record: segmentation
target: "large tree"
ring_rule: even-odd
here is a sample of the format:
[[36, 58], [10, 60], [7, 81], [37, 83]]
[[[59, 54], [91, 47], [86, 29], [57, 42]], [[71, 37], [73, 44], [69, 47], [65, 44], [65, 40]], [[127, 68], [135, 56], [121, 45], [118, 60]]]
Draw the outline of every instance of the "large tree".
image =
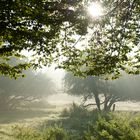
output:
[[119, 101], [129, 101], [127, 100], [134, 101], [140, 101], [140, 96], [139, 92], [140, 88], [139, 86], [140, 76], [133, 76], [125, 75], [119, 79], [115, 80], [104, 80], [103, 78], [99, 77], [92, 77], [82, 78], [74, 77], [72, 74], [68, 73], [67, 73], [64, 78], [64, 83], [66, 92], [69, 94], [77, 96], [82, 96], [83, 98], [83, 102], [84, 107], [97, 106], [97, 109], [100, 110], [104, 109], [103, 110], [107, 111], [111, 110], [112, 106], [114, 105], [115, 108], [115, 103]]
[[[138, 46], [140, 32], [139, 28], [140, 24], [140, 4], [139, 0], [114, 0], [116, 1], [109, 0], [99, 1], [105, 10], [104, 14], [98, 18], [91, 18], [87, 11], [87, 6], [94, 1], [86, 0], [56, 0], [52, 1], [46, 0], [0, 0], [0, 46], [0, 70], [1, 74], [10, 75], [14, 76], [14, 73], [19, 74], [21, 70], [31, 66], [46, 65], [50, 64], [53, 61], [59, 60], [59, 66], [79, 75], [100, 75], [114, 72], [118, 74], [118, 70], [127, 70], [131, 72], [139, 73], [139, 58], [138, 51], [135, 55], [135, 59], [130, 59], [128, 54], [134, 50], [132, 49]], [[12, 56], [20, 56], [21, 50], [33, 51], [35, 57], [30, 63], [31, 65], [24, 64], [16, 66], [9, 65], [6, 59]], [[79, 43], [80, 42], [87, 45], [82, 49], [78, 47]], [[88, 40], [86, 43], [82, 40]]]
[[[82, 19], [80, 16], [80, 12], [79, 10], [82, 5], [81, 4], [82, 1], [67, 1], [63, 0], [58, 2], [57, 0], [52, 2], [48, 0], [39, 0], [41, 1], [35, 0], [2, 0], [0, 3], [0, 41], [0, 53], [1, 61], [0, 68], [1, 74], [9, 75], [13, 76], [12, 73], [18, 74], [18, 71], [13, 71], [19, 68], [26, 69], [27, 64], [18, 66], [8, 65], [6, 58], [10, 58], [12, 56], [21, 56], [20, 52], [23, 50], [33, 51], [35, 56], [35, 60], [31, 62], [34, 66], [40, 66], [40, 63], [43, 63], [43, 65], [48, 65], [58, 55], [59, 49], [58, 45], [61, 46], [66, 38], [63, 33], [69, 26], [74, 29], [78, 30], [82, 30], [79, 24]], [[71, 7], [75, 7], [75, 10], [71, 10]], [[62, 48], [65, 49], [65, 47]]]
[[89, 20], [87, 29], [90, 30], [87, 37], [87, 42], [84, 49], [80, 50], [75, 47], [71, 46], [71, 51], [66, 55], [66, 59], [63, 63], [63, 67], [68, 70], [73, 72], [76, 75], [83, 75], [87, 76], [94, 75], [99, 75], [112, 74], [113, 78], [117, 78], [121, 71], [125, 71], [129, 73], [139, 74], [140, 60], [139, 46], [140, 38], [140, 29], [139, 31], [140, 25], [140, 4], [139, 0], [119, 0], [117, 1], [100, 1], [101, 3], [107, 11], [105, 15], [101, 16], [100, 18]]

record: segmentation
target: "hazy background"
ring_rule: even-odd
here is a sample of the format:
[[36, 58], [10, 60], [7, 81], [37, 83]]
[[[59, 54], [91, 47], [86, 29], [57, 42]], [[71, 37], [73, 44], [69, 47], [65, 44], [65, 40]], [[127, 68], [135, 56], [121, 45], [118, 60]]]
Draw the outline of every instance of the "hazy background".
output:
[[[19, 122], [24, 121], [28, 119], [39, 119], [40, 117], [45, 119], [48, 117], [52, 118], [52, 119], [57, 117], [64, 108], [69, 108], [72, 103], [74, 102], [78, 104], [81, 104], [82, 100], [82, 96], [75, 96], [68, 94], [67, 95], [67, 90], [65, 88], [65, 81], [64, 83], [65, 72], [64, 70], [56, 69], [55, 70], [55, 66], [53, 66], [49, 68], [38, 69], [37, 71], [31, 70], [25, 71], [26, 76], [24, 78], [20, 78], [16, 80], [12, 79], [8, 77], [0, 77], [0, 123], [4, 124], [7, 123]], [[139, 96], [138, 97], [134, 97], [138, 99], [137, 103], [136, 100], [131, 100], [131, 102], [128, 98], [127, 101], [119, 102], [116, 103], [116, 110], [131, 111], [140, 111], [140, 104], [139, 100], [140, 94], [140, 77], [139, 75], [135, 76], [128, 75], [124, 75], [119, 79], [115, 81], [117, 81], [115, 84], [117, 83], [116, 90], [123, 92], [127, 95], [131, 94], [132, 98], [133, 96]], [[93, 107], [96, 108], [96, 106]]]

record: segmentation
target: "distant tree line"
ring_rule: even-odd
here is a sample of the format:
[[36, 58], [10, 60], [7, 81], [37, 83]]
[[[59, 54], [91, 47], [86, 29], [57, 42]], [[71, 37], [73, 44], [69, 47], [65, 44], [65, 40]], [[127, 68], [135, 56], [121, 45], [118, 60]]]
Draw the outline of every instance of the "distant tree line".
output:
[[35, 101], [39, 101], [56, 92], [56, 87], [54, 83], [49, 76], [45, 74], [47, 73], [36, 72], [31, 69], [31, 70], [26, 71], [26, 77], [17, 79], [18, 80], [11, 79], [8, 77], [0, 77], [0, 109], [3, 110], [11, 109], [15, 109], [18, 107], [23, 107], [30, 103]]

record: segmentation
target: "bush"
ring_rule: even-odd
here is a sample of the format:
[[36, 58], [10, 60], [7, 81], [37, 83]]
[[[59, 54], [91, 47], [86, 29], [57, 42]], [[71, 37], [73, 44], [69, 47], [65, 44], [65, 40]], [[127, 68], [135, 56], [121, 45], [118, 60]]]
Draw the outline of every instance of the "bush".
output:
[[138, 118], [134, 118], [134, 119], [130, 121], [130, 127], [134, 128], [132, 129], [139, 130], [140, 128], [140, 118], [136, 117]]
[[62, 128], [61, 128], [57, 126], [53, 127], [51, 127], [46, 130], [45, 129], [42, 135], [43, 139], [44, 140], [68, 140], [68, 135], [67, 131]]
[[105, 118], [100, 118], [96, 123], [96, 125], [91, 124], [90, 126], [89, 124], [88, 131], [85, 132], [85, 140], [140, 140], [139, 136], [138, 135], [132, 127], [131, 128], [128, 122], [126, 122], [122, 121], [115, 118], [110, 120], [106, 120]]
[[17, 125], [13, 127], [13, 133], [14, 131], [13, 136], [13, 137], [17, 139], [18, 140], [44, 140], [42, 139], [41, 138], [41, 133], [38, 131], [32, 128], [28, 127], [26, 127]]
[[62, 128], [61, 128], [57, 126], [52, 127], [45, 129], [42, 131], [36, 130], [32, 128], [27, 127], [15, 126], [14, 129], [14, 135], [13, 133], [14, 138], [16, 138], [18, 140], [68, 140], [68, 135], [67, 131]]
[[130, 118], [128, 114], [117, 113], [117, 112], [113, 113], [99, 112], [97, 110], [91, 111], [86, 110], [83, 108], [75, 104], [73, 104], [73, 105], [69, 110], [65, 110], [63, 113], [64, 118], [54, 122], [55, 123], [51, 123], [51, 125], [45, 124], [46, 127], [38, 127], [37, 129], [22, 127], [16, 126], [14, 130], [14, 136], [19, 140], [140, 140], [140, 118], [138, 117], [134, 117], [134, 116]]
[[64, 109], [61, 114], [62, 117], [76, 117], [80, 118], [85, 117], [89, 115], [89, 110], [88, 112], [86, 108], [85, 110], [85, 108], [74, 103], [73, 103], [71, 107], [68, 109]]

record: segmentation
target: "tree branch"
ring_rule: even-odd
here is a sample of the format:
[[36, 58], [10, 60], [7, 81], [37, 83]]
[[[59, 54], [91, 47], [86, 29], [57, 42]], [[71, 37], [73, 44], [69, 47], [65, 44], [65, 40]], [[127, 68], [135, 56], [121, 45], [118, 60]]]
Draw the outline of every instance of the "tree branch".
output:
[[[83, 106], [86, 107], [93, 105], [98, 105], [95, 103], [96, 104], [90, 103], [86, 105]], [[105, 102], [104, 100], [101, 104], [100, 102], [100, 105], [104, 104]]]

